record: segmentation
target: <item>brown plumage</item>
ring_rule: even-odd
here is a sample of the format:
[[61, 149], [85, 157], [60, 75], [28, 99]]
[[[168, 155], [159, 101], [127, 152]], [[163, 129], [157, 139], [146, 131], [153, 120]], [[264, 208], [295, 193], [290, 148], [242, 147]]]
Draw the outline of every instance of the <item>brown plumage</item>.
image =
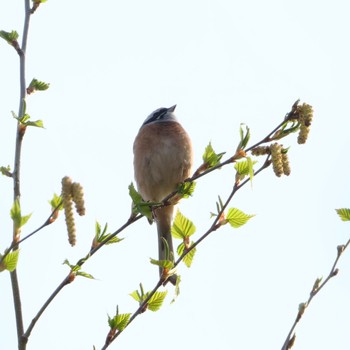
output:
[[[134, 150], [134, 166], [135, 178], [139, 192], [145, 201], [152, 201], [159, 202], [176, 189], [177, 185], [189, 177], [191, 172], [193, 157], [191, 141], [187, 133], [177, 121], [173, 113], [176, 106], [168, 108], [162, 108], [155, 111], [146, 119], [135, 139], [133, 150]], [[154, 210], [154, 218], [157, 224], [159, 255], [159, 260], [166, 260], [166, 252], [162, 237], [166, 240], [168, 244], [170, 252], [170, 259], [174, 260], [174, 253], [171, 232], [171, 223], [174, 209], [174, 205], [170, 205]], [[176, 282], [176, 276], [174, 275], [168, 278], [174, 285]], [[160, 276], [164, 273], [160, 267]]]

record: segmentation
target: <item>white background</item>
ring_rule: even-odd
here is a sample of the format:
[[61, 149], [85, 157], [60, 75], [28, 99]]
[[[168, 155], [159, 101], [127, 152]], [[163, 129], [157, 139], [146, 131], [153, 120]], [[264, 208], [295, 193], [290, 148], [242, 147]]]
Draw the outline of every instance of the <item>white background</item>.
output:
[[[22, 245], [18, 269], [26, 327], [43, 303], [69, 271], [62, 263], [65, 257], [74, 263], [88, 252], [94, 233], [95, 220], [109, 224], [110, 231], [117, 229], [130, 215], [130, 203], [127, 187], [133, 179], [132, 144], [141, 123], [155, 108], [177, 104], [177, 116], [192, 138], [195, 151], [195, 167], [199, 166], [205, 146], [211, 141], [215, 150], [232, 155], [239, 140], [239, 125], [244, 121], [251, 129], [253, 142], [260, 140], [280, 122], [297, 98], [314, 106], [315, 117], [308, 143], [302, 147], [296, 144], [294, 135], [283, 142], [289, 148], [292, 176], [277, 179], [269, 168], [236, 194], [231, 206], [257, 216], [237, 231], [227, 226], [214, 233], [199, 246], [192, 268], [180, 267], [182, 281], [180, 297], [171, 306], [172, 286], [162, 309], [158, 313], [147, 312], [138, 318], [110, 348], [115, 349], [239, 349], [280, 349], [296, 315], [298, 304], [306, 300], [315, 279], [328, 274], [336, 254], [336, 246], [346, 242], [349, 236], [349, 225], [340, 221], [333, 209], [350, 206], [348, 169], [349, 129], [349, 6], [347, 1], [293, 1], [165, 0], [103, 1], [81, 0], [66, 2], [49, 0], [32, 16], [27, 53], [27, 80], [34, 78], [50, 82], [50, 90], [27, 97], [27, 111], [34, 120], [43, 118], [45, 129], [28, 128], [24, 139], [22, 161], [22, 213], [34, 213], [23, 231], [24, 235], [41, 225], [49, 214], [48, 201], [54, 192], [59, 193], [61, 177], [68, 175], [83, 185], [86, 193], [87, 216], [77, 219], [78, 243], [74, 249], [68, 245], [63, 217]], [[158, 270], [148, 262], [157, 255], [156, 228], [143, 219], [125, 231], [123, 243], [104, 248], [85, 264], [83, 270], [95, 276], [96, 280], [79, 278], [60, 293], [38, 322], [29, 341], [28, 349], [72, 350], [102, 348], [108, 329], [107, 314], [113, 315], [117, 304], [121, 312], [133, 312], [138, 306], [129, 295], [142, 282], [147, 291], [157, 282]], [[298, 328], [295, 349], [349, 349], [350, 252], [346, 252], [339, 265], [340, 272], [314, 300]], [[13, 164], [16, 123], [10, 112], [18, 110], [19, 74], [17, 53], [3, 39], [0, 43], [0, 163], [5, 166]], [[198, 181], [194, 198], [180, 202], [180, 210], [196, 224], [198, 237], [208, 229], [217, 196], [227, 197], [234, 183], [234, 167], [228, 166]], [[6, 272], [0, 275], [0, 349], [16, 349], [16, 335], [9, 276]], [[9, 213], [12, 203], [12, 182], [3, 176], [0, 181], [0, 247], [2, 252], [10, 244], [12, 227]], [[0, 29], [22, 31], [23, 1], [3, 1], [0, 5]]]

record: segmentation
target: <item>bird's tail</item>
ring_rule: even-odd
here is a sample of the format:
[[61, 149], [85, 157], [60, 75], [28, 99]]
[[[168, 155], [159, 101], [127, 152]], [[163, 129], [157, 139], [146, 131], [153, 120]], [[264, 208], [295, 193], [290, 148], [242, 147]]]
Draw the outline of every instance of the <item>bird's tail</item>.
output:
[[[155, 213], [157, 226], [158, 236], [158, 240], [159, 260], [169, 260], [174, 261], [174, 253], [172, 237], [171, 232], [171, 223], [173, 214], [174, 206], [167, 206], [162, 208], [157, 209]], [[166, 280], [169, 281], [174, 285], [176, 285], [177, 275], [172, 275]], [[163, 269], [164, 268], [160, 267], [159, 272], [160, 272], [160, 277], [164, 276], [163, 275]], [[165, 246], [164, 239], [166, 242], [168, 247]]]

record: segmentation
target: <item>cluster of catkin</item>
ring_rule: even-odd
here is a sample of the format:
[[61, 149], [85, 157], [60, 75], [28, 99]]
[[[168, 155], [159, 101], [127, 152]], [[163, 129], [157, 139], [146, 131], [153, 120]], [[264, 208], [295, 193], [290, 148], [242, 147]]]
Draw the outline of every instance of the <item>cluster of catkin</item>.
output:
[[272, 145], [266, 146], [257, 147], [252, 150], [252, 155], [258, 156], [265, 155], [271, 155], [271, 160], [273, 168], [274, 173], [279, 177], [283, 175], [283, 174], [289, 176], [291, 172], [290, 166], [287, 153], [288, 149], [283, 149], [282, 145], [278, 143], [273, 143]]
[[74, 246], [76, 242], [76, 229], [74, 217], [73, 202], [75, 203], [75, 207], [77, 212], [80, 216], [85, 215], [85, 211], [84, 194], [82, 186], [79, 183], [73, 182], [71, 178], [65, 175], [62, 180], [62, 202], [64, 209], [65, 218], [68, 234], [69, 243]]
[[313, 117], [313, 111], [312, 106], [309, 105], [305, 103], [304, 102], [301, 106], [297, 106], [295, 115], [297, 116], [297, 120], [300, 124], [299, 133], [297, 141], [299, 144], [303, 144], [306, 142], [310, 129], [311, 124]]
[[[273, 168], [274, 173], [279, 177], [283, 175], [290, 175], [291, 171], [287, 153], [289, 149], [284, 149], [282, 144], [276, 143], [271, 144], [268, 146], [262, 146], [256, 147], [252, 150], [251, 154], [256, 156], [267, 155], [271, 155], [271, 160]], [[301, 105], [296, 105], [292, 115], [288, 120], [291, 121], [297, 121], [299, 124], [299, 133], [297, 141], [300, 144], [304, 144], [308, 137], [313, 116], [313, 111], [312, 106], [304, 103]]]

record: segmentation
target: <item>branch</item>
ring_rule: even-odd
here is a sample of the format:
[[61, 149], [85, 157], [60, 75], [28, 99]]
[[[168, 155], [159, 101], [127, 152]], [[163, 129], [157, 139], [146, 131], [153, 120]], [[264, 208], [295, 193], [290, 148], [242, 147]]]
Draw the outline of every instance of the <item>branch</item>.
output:
[[[35, 325], [51, 302], [67, 284], [73, 281], [77, 271], [72, 269], [69, 273], [50, 296], [37, 313], [24, 335], [25, 340], [28, 339]], [[87, 255], [79, 260], [74, 267], [82, 267], [84, 263], [112, 239], [129, 226], [144, 216], [141, 214], [132, 215], [122, 226], [95, 247], [91, 248]], [[191, 182], [202, 177], [223, 166], [234, 163], [238, 159], [242, 158], [242, 154], [238, 151], [232, 156], [225, 161], [202, 172], [196, 171], [192, 177], [184, 181], [186, 182]], [[219, 224], [220, 216], [218, 215], [211, 227], [203, 236], [199, 238], [195, 244], [189, 249], [176, 261], [175, 265], [176, 267], [192, 249], [199, 244], [212, 232], [222, 225]], [[153, 290], [134, 313], [131, 317], [127, 325], [127, 326], [144, 310], [149, 300], [159, 288], [165, 282], [163, 278], [160, 278]], [[221, 211], [219, 214], [223, 214], [224, 211], [236, 192], [249, 182], [249, 178], [248, 178], [240, 183], [236, 182], [233, 189]], [[169, 200], [178, 195], [177, 189], [165, 197], [161, 203], [157, 203], [149, 206], [158, 208], [170, 204]], [[271, 141], [270, 140], [270, 136], [286, 122], [284, 121], [256, 145]], [[264, 164], [253, 174], [256, 175], [271, 164], [270, 158], [269, 154], [265, 160]], [[108, 342], [104, 345], [103, 349], [105, 349], [121, 334], [123, 329], [112, 336], [108, 338]], [[249, 150], [254, 149], [251, 146]]]
[[[72, 269], [69, 273], [58, 286], [45, 302], [36, 315], [35, 315], [27, 329], [23, 335], [23, 341], [27, 342], [31, 333], [37, 322], [41, 316], [50, 304], [63, 288], [67, 285], [74, 281], [76, 274]], [[93, 255], [102, 247], [109, 242], [112, 238], [116, 236], [125, 229], [133, 223], [140, 219], [143, 216], [139, 215], [138, 216], [129, 218], [123, 225], [100, 244], [96, 247], [90, 250], [86, 257], [82, 258], [77, 262], [76, 266], [80, 267]]]
[[[18, 116], [21, 118], [24, 114], [24, 101], [26, 93], [25, 78], [25, 58], [30, 18], [30, 0], [24, 0], [24, 9], [25, 13], [23, 30], [22, 45], [21, 50], [18, 50], [20, 61], [20, 90], [19, 111]], [[22, 341], [22, 335], [24, 330], [20, 291], [16, 268], [11, 274], [11, 281], [15, 312], [18, 343], [19, 350], [24, 350], [26, 347], [26, 343]], [[20, 200], [20, 164], [22, 144], [24, 133], [22, 126], [19, 121], [17, 122], [16, 143], [15, 147], [14, 170], [12, 175], [14, 184], [14, 200]], [[14, 226], [13, 233], [13, 241], [18, 243], [17, 233]], [[17, 243], [14, 247], [15, 250], [19, 248]]]
[[294, 322], [290, 330], [282, 347], [282, 350], [288, 350], [292, 348], [296, 339], [296, 335], [294, 331], [297, 325], [301, 319], [306, 309], [314, 298], [319, 292], [332, 278], [338, 274], [339, 270], [337, 267], [337, 265], [341, 256], [345, 250], [350, 244], [350, 238], [345, 245], [339, 245], [337, 248], [337, 255], [326, 279], [321, 283], [321, 279], [317, 278], [310, 292], [309, 299], [305, 302], [299, 304], [299, 308]]
[[[184, 252], [178, 259], [175, 263], [174, 266], [175, 267], [181, 262], [186, 255], [205, 239], [207, 236], [221, 227], [220, 220], [236, 192], [249, 182], [250, 180], [248, 177], [247, 179], [240, 183], [236, 182], [228, 198], [219, 212], [210, 228], [209, 228], [205, 234], [204, 234], [196, 241], [186, 250]], [[270, 161], [268, 156], [264, 163], [258, 170], [254, 172], [254, 176], [258, 175], [259, 173], [270, 165]]]
[[[182, 254], [174, 264], [174, 268], [179, 264], [190, 251], [200, 244], [209, 234], [217, 230], [221, 225], [219, 222], [220, 218], [226, 209], [236, 192], [249, 182], [249, 178], [241, 183], [235, 183], [231, 193], [211, 226], [208, 231], [203, 234], [191, 247]], [[160, 287], [166, 283], [163, 278], [160, 278], [156, 285], [146, 298], [140, 305], [130, 318], [128, 322], [126, 327], [116, 333], [111, 337], [107, 336], [105, 345], [100, 350], [106, 350], [109, 346], [130, 324], [135, 318], [143, 313], [147, 308], [148, 302], [157, 291]], [[270, 164], [268, 156], [264, 163], [254, 174], [255, 175], [259, 174], [263, 169], [267, 168]]]

